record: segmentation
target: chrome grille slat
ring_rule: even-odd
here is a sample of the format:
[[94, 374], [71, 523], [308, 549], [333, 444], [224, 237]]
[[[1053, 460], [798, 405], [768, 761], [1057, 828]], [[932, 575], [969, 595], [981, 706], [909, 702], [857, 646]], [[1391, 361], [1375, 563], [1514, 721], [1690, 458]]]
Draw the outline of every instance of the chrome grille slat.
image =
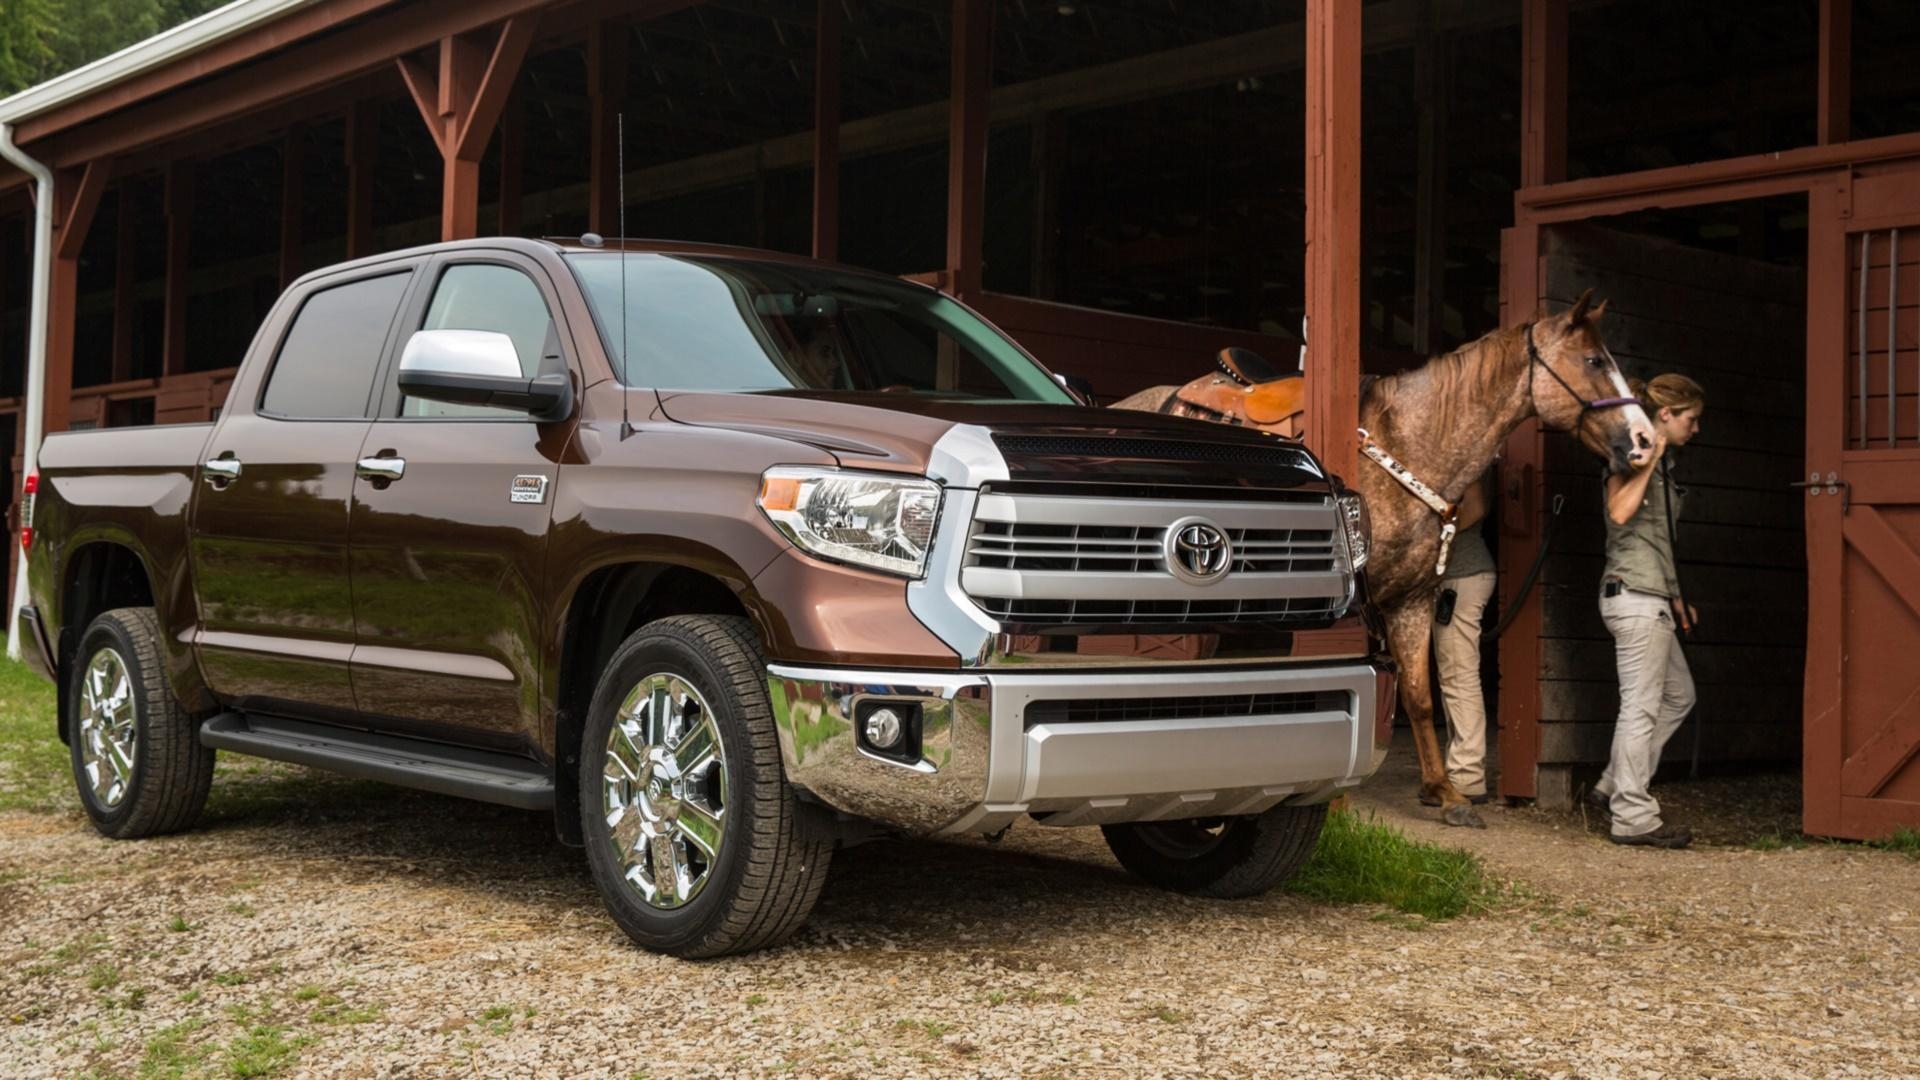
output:
[[[1331, 501], [1303, 502], [1296, 497], [1265, 504], [1244, 500], [1086, 498], [1048, 495], [982, 495], [965, 542], [961, 587], [984, 612], [1004, 624], [1059, 628], [1238, 623], [1295, 623], [1326, 619], [1344, 609], [1350, 584], [1338, 538], [1336, 510]], [[1193, 516], [1219, 524], [1233, 547], [1232, 571], [1218, 582], [1196, 584], [1175, 577], [1165, 565], [1164, 543], [1168, 527]]]

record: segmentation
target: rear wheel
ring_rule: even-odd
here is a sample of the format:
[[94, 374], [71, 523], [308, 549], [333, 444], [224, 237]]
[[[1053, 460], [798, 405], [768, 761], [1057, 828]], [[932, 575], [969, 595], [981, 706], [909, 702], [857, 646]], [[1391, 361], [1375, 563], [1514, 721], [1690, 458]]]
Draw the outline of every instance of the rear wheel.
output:
[[159, 626], [152, 608], [121, 608], [102, 613], [85, 630], [71, 671], [67, 704], [72, 766], [83, 805], [97, 830], [110, 837], [130, 839], [177, 831], [193, 826], [203, 809], [211, 783], [215, 753], [198, 742], [197, 721], [178, 704], [168, 687]]
[[809, 914], [825, 881], [832, 841], [807, 829], [802, 806], [786, 784], [765, 683], [765, 666], [748, 621], [739, 617], [679, 616], [650, 623], [629, 637], [610, 660], [596, 691], [584, 735], [581, 767], [582, 821], [590, 867], [610, 913], [631, 939], [645, 947], [690, 959], [769, 947], [793, 933]]
[[1306, 806], [1276, 806], [1258, 815], [1166, 822], [1128, 823], [1101, 827], [1109, 848], [1125, 869], [1148, 882], [1173, 891], [1218, 898], [1239, 898], [1260, 895], [1285, 882], [1310, 857], [1326, 818], [1325, 804]]

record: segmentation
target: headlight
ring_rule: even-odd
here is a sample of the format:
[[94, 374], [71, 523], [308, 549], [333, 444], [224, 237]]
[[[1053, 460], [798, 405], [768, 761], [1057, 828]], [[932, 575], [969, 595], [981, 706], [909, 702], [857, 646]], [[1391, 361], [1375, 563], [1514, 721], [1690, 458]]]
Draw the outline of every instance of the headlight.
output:
[[1349, 558], [1350, 569], [1357, 571], [1366, 564], [1370, 551], [1370, 519], [1363, 497], [1356, 493], [1349, 493], [1338, 496], [1337, 503], [1340, 519], [1344, 529]]
[[925, 479], [800, 467], [776, 467], [764, 473], [758, 504], [771, 521], [799, 547], [818, 556], [915, 578], [922, 577], [940, 505], [941, 487]]

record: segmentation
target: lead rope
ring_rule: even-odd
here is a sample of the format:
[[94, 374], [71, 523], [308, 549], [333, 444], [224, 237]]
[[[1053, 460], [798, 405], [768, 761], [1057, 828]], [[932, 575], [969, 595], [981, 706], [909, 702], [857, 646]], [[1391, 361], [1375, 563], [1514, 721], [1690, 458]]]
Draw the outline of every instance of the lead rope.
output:
[[1451, 545], [1457, 532], [1458, 510], [1456, 505], [1447, 501], [1377, 444], [1365, 428], [1357, 428], [1362, 453], [1388, 472], [1394, 479], [1436, 513], [1442, 519], [1442, 526], [1439, 553], [1435, 572], [1437, 577], [1443, 575], [1448, 563]]

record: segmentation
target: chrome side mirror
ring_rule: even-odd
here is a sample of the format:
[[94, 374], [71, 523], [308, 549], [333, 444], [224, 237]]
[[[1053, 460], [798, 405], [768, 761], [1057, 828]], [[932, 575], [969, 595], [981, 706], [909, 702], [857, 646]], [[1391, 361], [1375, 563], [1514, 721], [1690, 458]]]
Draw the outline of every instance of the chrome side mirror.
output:
[[409, 396], [447, 403], [501, 407], [525, 412], [538, 421], [562, 420], [572, 409], [572, 384], [566, 373], [533, 377], [523, 373], [514, 343], [508, 335], [492, 331], [442, 329], [415, 331], [403, 350], [398, 377], [399, 388]]

